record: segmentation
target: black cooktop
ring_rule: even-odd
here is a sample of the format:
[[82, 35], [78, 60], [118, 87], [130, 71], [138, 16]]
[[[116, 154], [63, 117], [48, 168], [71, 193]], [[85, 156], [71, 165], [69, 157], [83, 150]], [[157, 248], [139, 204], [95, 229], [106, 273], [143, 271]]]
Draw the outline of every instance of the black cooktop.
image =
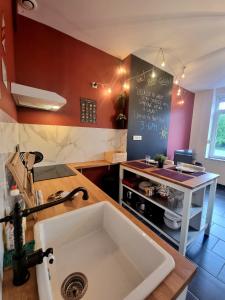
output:
[[59, 165], [46, 166], [40, 167], [36, 167], [32, 170], [34, 170], [34, 182], [51, 179], [66, 177], [70, 176], [74, 176], [77, 174], [70, 169], [70, 168], [63, 164], [61, 164]]

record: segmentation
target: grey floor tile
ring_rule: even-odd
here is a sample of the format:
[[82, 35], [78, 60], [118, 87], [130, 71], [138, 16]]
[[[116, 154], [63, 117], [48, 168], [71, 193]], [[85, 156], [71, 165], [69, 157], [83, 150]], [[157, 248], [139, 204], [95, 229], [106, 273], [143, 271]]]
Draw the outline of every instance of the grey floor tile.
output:
[[196, 242], [203, 246], [204, 247], [210, 250], [214, 247], [219, 240], [219, 238], [215, 236], [210, 234], [209, 236], [204, 235], [204, 233], [200, 235], [196, 240]]
[[224, 216], [225, 212], [225, 207], [221, 206], [216, 206], [215, 204], [213, 211], [213, 213], [220, 216]]
[[194, 262], [198, 264], [201, 267], [212, 275], [216, 277], [217, 277], [223, 267], [225, 263], [225, 259], [222, 258], [218, 255], [209, 250], [205, 249], [206, 250], [202, 250], [199, 255], [195, 257]]
[[213, 221], [214, 223], [219, 225], [225, 227], [225, 217], [224, 216], [220, 216], [216, 214], [214, 214], [213, 217]]
[[202, 245], [198, 243], [193, 243], [187, 248], [186, 255], [187, 257], [193, 261], [196, 261], [197, 258], [201, 253], [203, 249]]
[[208, 249], [197, 243], [196, 243], [189, 247], [186, 253], [186, 256], [194, 262], [212, 275], [216, 277], [217, 277], [222, 268], [225, 263], [225, 259]]
[[224, 284], [225, 282], [225, 266], [224, 266], [219, 274], [217, 278], [223, 282]]
[[221, 226], [217, 224], [213, 224], [211, 227], [210, 234], [212, 234], [220, 239], [224, 240], [225, 242], [225, 227]]
[[198, 298], [201, 300], [224, 300], [225, 296], [225, 284], [201, 268], [199, 267], [195, 276], [189, 286], [189, 290]]
[[212, 252], [214, 252], [225, 259], [225, 242], [221, 240], [219, 240], [215, 246], [214, 246], [212, 250], [214, 251]]

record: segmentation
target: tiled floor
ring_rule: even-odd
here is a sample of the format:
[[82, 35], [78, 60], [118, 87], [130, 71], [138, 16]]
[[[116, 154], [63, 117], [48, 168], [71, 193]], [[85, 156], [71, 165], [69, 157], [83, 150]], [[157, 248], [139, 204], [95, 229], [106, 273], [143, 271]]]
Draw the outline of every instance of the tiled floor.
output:
[[[186, 300], [225, 300], [225, 187], [218, 187], [217, 190], [216, 199], [214, 208], [212, 224], [209, 237], [204, 236], [203, 234], [193, 243], [189, 247], [186, 254], [188, 258], [198, 265], [197, 273], [190, 284]], [[208, 192], [207, 192], [203, 214], [206, 214]], [[157, 233], [157, 231], [146, 223], [151, 229]], [[160, 236], [165, 239], [163, 235]], [[172, 245], [170, 241], [166, 241], [168, 242]]]
[[186, 256], [198, 265], [197, 273], [189, 286], [189, 292], [186, 300], [192, 300], [196, 299], [205, 300], [225, 300], [225, 189], [218, 187], [214, 209], [212, 225], [209, 237], [207, 238], [202, 235], [188, 248]]

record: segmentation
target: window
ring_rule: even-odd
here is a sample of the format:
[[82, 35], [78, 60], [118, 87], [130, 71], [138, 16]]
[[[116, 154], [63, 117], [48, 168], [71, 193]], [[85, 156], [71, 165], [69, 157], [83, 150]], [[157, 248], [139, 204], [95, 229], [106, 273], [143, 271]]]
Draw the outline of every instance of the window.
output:
[[209, 158], [221, 159], [225, 160], [225, 95], [218, 95], [216, 101], [215, 109], [213, 117], [211, 134], [210, 141]]

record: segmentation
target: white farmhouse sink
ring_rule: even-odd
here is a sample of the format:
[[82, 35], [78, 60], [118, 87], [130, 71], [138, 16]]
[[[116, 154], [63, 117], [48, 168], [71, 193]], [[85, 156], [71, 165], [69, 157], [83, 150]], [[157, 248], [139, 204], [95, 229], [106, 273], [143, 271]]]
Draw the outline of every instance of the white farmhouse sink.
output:
[[115, 207], [107, 202], [101, 202], [36, 223], [34, 232], [36, 244], [36, 248], [42, 247], [44, 251], [49, 247], [53, 247], [56, 260], [53, 265], [48, 264], [46, 257], [43, 264], [37, 266], [37, 276], [39, 296], [40, 300], [54, 300], [63, 299], [61, 295], [61, 286], [65, 278], [72, 273], [77, 272], [81, 272], [86, 275], [88, 282], [88, 288], [86, 293], [82, 299], [87, 300], [139, 300], [143, 299], [151, 293], [171, 271], [175, 265], [173, 258]]

